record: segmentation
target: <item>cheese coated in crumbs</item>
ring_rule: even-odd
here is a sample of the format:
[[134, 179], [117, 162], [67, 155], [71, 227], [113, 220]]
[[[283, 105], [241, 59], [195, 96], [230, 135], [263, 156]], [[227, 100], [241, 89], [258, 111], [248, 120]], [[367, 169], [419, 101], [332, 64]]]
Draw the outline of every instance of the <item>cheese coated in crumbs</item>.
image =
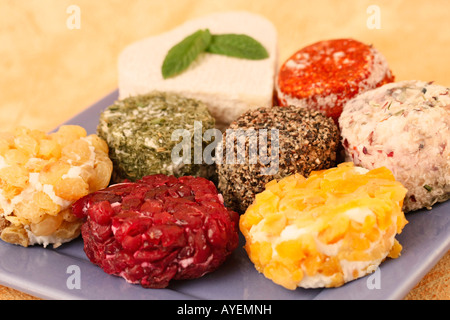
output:
[[395, 238], [407, 223], [401, 207], [407, 190], [397, 181], [389, 170], [383, 167], [369, 171], [355, 166], [351, 163], [343, 163], [332, 169], [313, 172], [307, 179], [297, 173], [278, 181], [274, 180], [267, 184], [265, 191], [256, 195], [255, 201], [240, 218], [240, 228], [246, 240], [245, 248], [256, 269], [274, 282], [292, 291], [297, 287], [311, 288], [326, 287], [337, 287], [374, 271], [386, 257], [397, 258], [400, 254], [402, 248]]
[[58, 246], [77, 237], [80, 233], [81, 221], [71, 213], [71, 204], [75, 201], [91, 192], [104, 188], [109, 184], [112, 170], [112, 164], [108, 156], [108, 147], [105, 141], [94, 135], [87, 136], [85, 129], [79, 126], [71, 125], [61, 126], [58, 131], [50, 134], [18, 126], [13, 132], [0, 133], [0, 238], [7, 242], [24, 246], [37, 244]]

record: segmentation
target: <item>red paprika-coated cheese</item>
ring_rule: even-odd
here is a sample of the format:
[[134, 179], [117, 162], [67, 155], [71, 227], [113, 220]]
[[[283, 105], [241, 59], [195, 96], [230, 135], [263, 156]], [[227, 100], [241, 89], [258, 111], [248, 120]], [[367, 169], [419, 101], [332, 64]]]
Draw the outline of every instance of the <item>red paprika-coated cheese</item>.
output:
[[373, 47], [352, 39], [338, 39], [318, 42], [303, 48], [287, 59], [280, 69], [277, 80], [277, 96], [279, 104], [283, 106], [292, 105], [298, 105], [319, 110], [337, 121], [341, 113], [344, 104], [359, 93], [378, 87], [386, 83], [393, 82], [394, 78], [384, 57]]

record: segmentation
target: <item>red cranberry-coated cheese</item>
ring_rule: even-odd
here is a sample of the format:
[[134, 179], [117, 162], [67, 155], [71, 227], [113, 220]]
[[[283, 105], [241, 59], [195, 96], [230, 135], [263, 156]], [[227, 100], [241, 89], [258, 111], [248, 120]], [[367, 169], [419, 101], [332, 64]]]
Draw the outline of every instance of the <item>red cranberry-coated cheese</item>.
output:
[[333, 39], [335, 40], [322, 41], [312, 44], [296, 52], [280, 68], [276, 84], [278, 101], [281, 106], [297, 105], [318, 110], [337, 121], [342, 111], [343, 105], [358, 94], [380, 86], [386, 83], [393, 82], [394, 78], [384, 57], [381, 53], [371, 46], [352, 39]]
[[82, 229], [82, 235], [84, 242], [84, 250], [90, 261], [99, 266], [107, 273], [122, 277], [131, 283], [139, 284], [147, 288], [166, 288], [172, 279], [191, 279], [200, 277], [217, 269], [238, 246], [238, 214], [226, 208], [223, 204], [223, 199], [212, 182], [203, 178], [187, 176], [178, 178], [159, 174], [145, 177], [136, 182], [126, 182], [114, 185], [86, 196], [73, 204], [73, 212], [76, 216], [85, 219]]

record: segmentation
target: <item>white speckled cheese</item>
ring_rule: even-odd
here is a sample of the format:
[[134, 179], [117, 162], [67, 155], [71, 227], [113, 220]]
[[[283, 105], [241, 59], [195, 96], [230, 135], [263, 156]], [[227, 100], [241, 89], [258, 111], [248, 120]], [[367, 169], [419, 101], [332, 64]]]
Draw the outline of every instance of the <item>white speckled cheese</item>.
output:
[[450, 197], [450, 88], [430, 82], [411, 80], [406, 80], [399, 82], [388, 84], [376, 89], [370, 90], [349, 101], [344, 107], [343, 112], [339, 120], [342, 139], [346, 155], [346, 160], [354, 162], [356, 165], [371, 169], [384, 166], [391, 170], [398, 181], [402, 183], [408, 191], [404, 203], [404, 212], [427, 208], [431, 208], [435, 203], [447, 201]]
[[[171, 31], [136, 42], [124, 49], [119, 58], [119, 98], [122, 99], [130, 96], [147, 93], [154, 90], [178, 93], [187, 97], [201, 100], [207, 104], [210, 111], [220, 126], [231, 122], [244, 112], [253, 108], [272, 105], [274, 88], [274, 82], [277, 66], [277, 31], [271, 22], [262, 16], [246, 12], [223, 12], [209, 15], [189, 21]], [[202, 53], [186, 71], [175, 77], [163, 80], [161, 69], [166, 54], [173, 46], [197, 30], [207, 28], [214, 34], [224, 34], [228, 33], [245, 34], [252, 37], [261, 43], [269, 53], [269, 58], [262, 60], [248, 60], [207, 53]]]

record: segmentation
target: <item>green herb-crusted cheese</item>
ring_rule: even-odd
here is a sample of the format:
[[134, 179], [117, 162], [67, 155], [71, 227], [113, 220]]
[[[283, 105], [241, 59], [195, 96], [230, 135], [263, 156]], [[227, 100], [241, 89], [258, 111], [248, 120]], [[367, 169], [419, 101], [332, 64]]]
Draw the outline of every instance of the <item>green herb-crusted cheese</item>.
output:
[[[206, 105], [199, 101], [168, 93], [160, 92], [153, 92], [146, 95], [142, 95], [119, 100], [104, 110], [100, 117], [100, 121], [97, 130], [99, 136], [106, 140], [110, 149], [110, 157], [114, 165], [113, 174], [113, 182], [119, 182], [125, 179], [134, 181], [150, 174], [162, 174], [179, 176], [188, 175], [208, 177], [211, 169], [204, 164], [194, 164], [194, 121], [200, 121], [202, 125], [202, 136], [206, 130], [214, 128], [215, 124], [214, 118], [210, 114]], [[178, 129], [187, 129], [191, 134], [191, 156], [192, 160], [190, 164], [173, 163], [171, 155], [173, 148], [182, 141], [172, 141], [172, 133]]]

